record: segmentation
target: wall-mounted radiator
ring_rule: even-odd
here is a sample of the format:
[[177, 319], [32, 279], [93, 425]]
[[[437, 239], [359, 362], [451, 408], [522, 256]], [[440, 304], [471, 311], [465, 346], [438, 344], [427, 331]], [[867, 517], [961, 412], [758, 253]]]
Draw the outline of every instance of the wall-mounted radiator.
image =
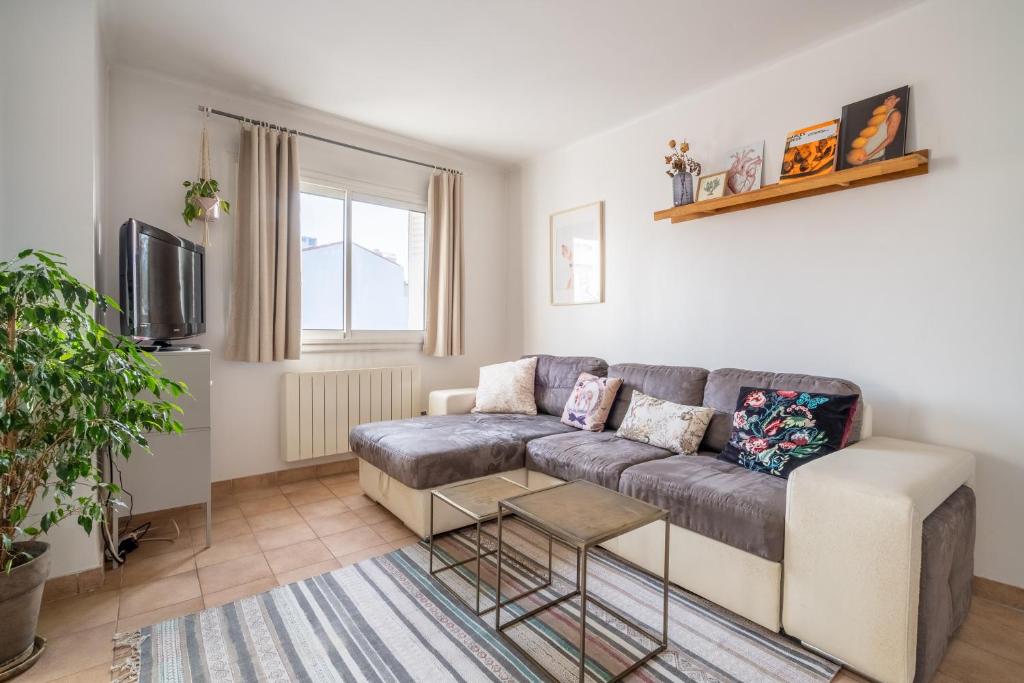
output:
[[349, 430], [356, 425], [368, 422], [412, 417], [420, 414], [420, 368], [413, 366], [307, 373], [286, 373], [283, 380], [282, 399], [282, 456], [285, 461], [295, 461], [349, 452]]

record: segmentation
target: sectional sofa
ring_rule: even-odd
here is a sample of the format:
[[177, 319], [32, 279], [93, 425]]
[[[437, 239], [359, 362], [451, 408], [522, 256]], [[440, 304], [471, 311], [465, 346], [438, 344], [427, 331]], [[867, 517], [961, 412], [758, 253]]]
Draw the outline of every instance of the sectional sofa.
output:
[[[931, 680], [953, 633], [967, 615], [971, 590], [975, 520], [974, 459], [969, 452], [871, 435], [871, 406], [861, 404], [848, 447], [797, 469], [785, 480], [715, 459], [729, 438], [732, 416], [740, 386], [752, 386], [834, 394], [862, 394], [857, 384], [842, 379], [745, 370], [607, 363], [599, 358], [539, 356], [534, 384], [538, 415], [472, 414], [473, 389], [432, 392], [427, 417], [361, 425], [353, 430], [349, 441], [360, 460], [360, 481], [365, 494], [382, 504], [422, 537], [428, 534], [430, 489], [500, 473], [535, 489], [568, 480], [585, 479], [670, 510], [671, 581], [774, 631], [782, 631], [872, 679], [896, 683]], [[712, 407], [716, 412], [697, 455], [681, 455], [615, 436], [634, 390], [673, 402]], [[558, 421], [578, 374], [585, 372], [624, 380], [603, 433], [579, 431]], [[661, 572], [660, 530], [652, 525], [612, 541], [609, 550], [656, 573]], [[449, 530], [466, 524], [455, 512], [438, 508], [435, 527]]]

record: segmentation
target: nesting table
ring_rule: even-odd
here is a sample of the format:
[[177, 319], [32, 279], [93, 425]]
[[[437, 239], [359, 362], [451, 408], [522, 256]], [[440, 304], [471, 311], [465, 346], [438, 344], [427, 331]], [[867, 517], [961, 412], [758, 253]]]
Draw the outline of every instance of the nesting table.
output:
[[[498, 505], [501, 500], [531, 492], [526, 486], [502, 476], [494, 476], [483, 479], [445, 487], [431, 491], [429, 535], [429, 572], [443, 588], [464, 603], [463, 597], [439, 576], [442, 572], [456, 569], [475, 561], [475, 604], [468, 604], [479, 617], [497, 608], [500, 597], [500, 590], [496, 585], [494, 605], [481, 609], [481, 559], [497, 553], [500, 548], [482, 552], [482, 524], [494, 520], [498, 515]], [[436, 503], [446, 504], [472, 520], [475, 525], [475, 554], [467, 559], [451, 563], [443, 563], [438, 569], [434, 568], [436, 554], [434, 540], [435, 534], [434, 517]], [[512, 602], [551, 585], [552, 551], [552, 538], [548, 537], [548, 563], [546, 580], [534, 587], [515, 596], [509, 597], [506, 602]], [[464, 580], [470, 580], [456, 571], [455, 575]]]
[[[591, 602], [660, 645], [609, 680], [620, 680], [665, 650], [668, 644], [669, 563], [669, 535], [668, 512], [617, 492], [583, 480], [577, 480], [499, 501], [497, 507], [497, 583], [495, 603], [495, 626], [517, 650], [540, 666], [539, 662], [509, 636], [505, 630], [563, 602], [578, 596], [580, 601], [578, 669], [580, 683], [584, 681], [586, 670], [587, 605]], [[599, 544], [659, 520], [664, 522], [664, 566], [663, 579], [662, 631], [659, 637], [617, 609], [589, 593], [587, 589], [587, 565], [589, 552]], [[501, 601], [501, 583], [503, 548], [502, 530], [503, 520], [511, 514], [549, 537], [549, 561], [551, 538], [577, 550], [577, 573], [575, 590], [521, 614], [502, 624], [501, 608], [518, 598]]]

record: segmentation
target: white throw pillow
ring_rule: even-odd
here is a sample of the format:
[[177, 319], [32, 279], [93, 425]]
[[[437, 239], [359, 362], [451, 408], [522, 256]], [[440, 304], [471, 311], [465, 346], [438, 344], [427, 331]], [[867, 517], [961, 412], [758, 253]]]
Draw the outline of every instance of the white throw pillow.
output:
[[646, 395], [638, 391], [634, 391], [626, 414], [617, 432], [617, 436], [663, 448], [678, 454], [692, 454], [696, 452], [714, 413], [711, 408], [681, 405]]
[[537, 358], [531, 357], [519, 360], [481, 367], [479, 373], [479, 379], [476, 395], [476, 405], [471, 411], [477, 413], [511, 413], [537, 415], [537, 410], [534, 389]]

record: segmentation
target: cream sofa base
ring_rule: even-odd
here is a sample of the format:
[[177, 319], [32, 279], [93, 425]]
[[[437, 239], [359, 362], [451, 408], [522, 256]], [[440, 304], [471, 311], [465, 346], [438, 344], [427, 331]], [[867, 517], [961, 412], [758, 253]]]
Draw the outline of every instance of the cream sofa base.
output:
[[872, 437], [795, 470], [789, 478], [786, 515], [783, 623], [788, 634], [872, 679], [893, 683], [912, 683], [915, 679], [918, 636], [923, 521], [962, 485], [974, 486], [975, 457], [966, 451], [884, 437]]
[[[670, 565], [669, 578], [671, 582], [775, 632], [780, 631], [782, 564], [772, 562], [693, 532], [671, 523], [670, 528]], [[604, 546], [619, 556], [659, 576], [662, 572], [660, 550], [664, 536], [664, 529], [660, 523], [654, 523], [614, 539]]]
[[[773, 631], [780, 629], [782, 566], [671, 524], [670, 537], [670, 581]], [[413, 489], [366, 462], [359, 460], [359, 480], [365, 495], [388, 509], [421, 538], [429, 536], [430, 516], [430, 489], [422, 490]], [[663, 526], [655, 522], [602, 545], [630, 562], [659, 576], [662, 572]], [[534, 490], [560, 484], [564, 480], [522, 468], [501, 474]], [[470, 519], [445, 505], [436, 505], [435, 510], [435, 533], [468, 526]], [[456, 483], [475, 481], [481, 477]]]
[[[430, 533], [430, 521], [431, 489], [419, 490], [411, 488], [360, 458], [359, 463], [359, 481], [365, 495], [385, 507], [418, 536], [425, 539]], [[435, 534], [466, 526], [473, 521], [447, 505], [437, 504], [434, 511], [435, 515], [434, 526]], [[525, 467], [500, 474], [526, 486], [527, 474]], [[452, 485], [475, 481], [487, 477], [480, 477], [452, 483]]]
[[[672, 583], [707, 599], [775, 632], [780, 631], [782, 564], [767, 560], [673, 524], [670, 529], [670, 563], [669, 578]], [[626, 560], [658, 576], [663, 572], [662, 546], [664, 542], [664, 528], [660, 522], [645, 526], [601, 545]], [[560, 479], [535, 471], [528, 471], [527, 485], [534, 490], [562, 483]]]

